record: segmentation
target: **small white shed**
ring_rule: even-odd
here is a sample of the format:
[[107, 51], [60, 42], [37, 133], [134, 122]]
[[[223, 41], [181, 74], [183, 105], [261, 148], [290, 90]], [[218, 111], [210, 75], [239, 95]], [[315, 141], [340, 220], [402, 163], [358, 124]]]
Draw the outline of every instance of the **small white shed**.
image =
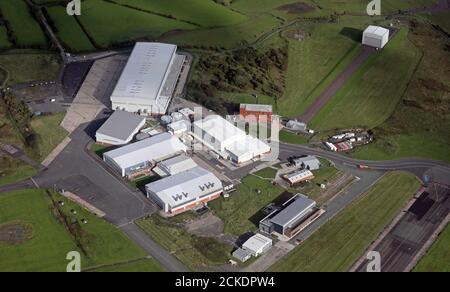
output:
[[365, 45], [377, 48], [383, 48], [388, 42], [390, 33], [388, 29], [382, 27], [376, 26], [369, 26], [363, 33], [363, 37], [362, 44]]
[[251, 252], [253, 256], [258, 256], [262, 254], [269, 249], [272, 245], [272, 239], [269, 238], [258, 233], [246, 241], [242, 246], [243, 249]]

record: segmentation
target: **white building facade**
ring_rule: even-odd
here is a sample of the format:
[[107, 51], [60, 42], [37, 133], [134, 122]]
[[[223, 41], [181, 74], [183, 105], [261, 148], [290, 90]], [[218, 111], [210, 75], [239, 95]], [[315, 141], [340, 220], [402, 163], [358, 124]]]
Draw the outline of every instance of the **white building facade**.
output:
[[191, 209], [199, 205], [203, 205], [212, 200], [218, 198], [222, 194], [223, 190], [222, 182], [212, 173], [200, 167], [195, 167], [195, 168], [170, 176], [146, 185], [147, 198], [152, 199], [155, 203], [159, 205], [163, 212], [169, 215], [175, 215]]
[[158, 162], [175, 156], [187, 152], [187, 147], [177, 138], [168, 133], [163, 133], [135, 143], [130, 144], [114, 150], [104, 153], [103, 158], [105, 162], [124, 177], [131, 177], [146, 172]]
[[234, 125], [230, 122], [219, 116], [215, 115], [211, 115], [202, 120], [199, 120], [193, 123], [193, 136], [200, 141], [206, 146], [215, 152], [223, 158], [230, 160], [237, 164], [241, 164], [260, 157], [271, 152], [271, 147], [258, 139], [246, 134], [245, 132]]

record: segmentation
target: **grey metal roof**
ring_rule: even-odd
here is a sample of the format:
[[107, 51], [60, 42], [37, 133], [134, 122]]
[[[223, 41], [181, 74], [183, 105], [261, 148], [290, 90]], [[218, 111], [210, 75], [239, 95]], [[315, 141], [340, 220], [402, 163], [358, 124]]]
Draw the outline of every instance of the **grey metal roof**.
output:
[[125, 140], [130, 137], [139, 125], [144, 121], [145, 121], [145, 117], [142, 117], [135, 114], [124, 111], [116, 110], [110, 117], [98, 130], [97, 133], [121, 140]]
[[294, 202], [293, 202], [275, 216], [269, 221], [280, 226], [285, 226], [298, 217], [298, 216], [312, 208], [316, 205], [316, 202], [302, 195], [299, 195]]
[[232, 253], [233, 257], [241, 261], [242, 262], [246, 261], [250, 256], [251, 258], [252, 252], [250, 251], [245, 249], [239, 248]]
[[135, 46], [117, 84], [111, 97], [114, 101], [115, 98], [137, 98], [147, 100], [156, 100], [164, 81], [173, 57], [178, 46], [160, 43], [138, 42]]
[[171, 175], [179, 173], [196, 167], [198, 165], [192, 159], [184, 154], [172, 158], [164, 161], [160, 163], [160, 167], [164, 169], [162, 170], [168, 170]]

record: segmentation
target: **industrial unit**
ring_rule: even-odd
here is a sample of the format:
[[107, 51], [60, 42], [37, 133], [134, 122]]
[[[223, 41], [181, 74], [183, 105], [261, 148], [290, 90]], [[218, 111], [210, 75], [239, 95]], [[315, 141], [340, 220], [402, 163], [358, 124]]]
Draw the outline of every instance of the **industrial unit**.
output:
[[138, 115], [119, 110], [114, 112], [104, 124], [97, 130], [96, 135], [96, 139], [97, 143], [109, 145], [123, 145], [127, 144], [132, 141], [133, 138], [145, 124], [146, 120], [145, 117], [138, 116]]
[[314, 179], [314, 175], [311, 171], [306, 169], [302, 169], [302, 170], [287, 174], [282, 177], [289, 182], [291, 186], [297, 185], [298, 184], [302, 182], [306, 182], [311, 180]]
[[172, 158], [161, 162], [158, 166], [154, 171], [158, 173], [161, 176], [168, 176], [177, 174], [190, 169], [194, 168], [198, 166], [192, 159], [184, 154], [180, 155]]
[[233, 257], [241, 261], [242, 262], [246, 262], [252, 256], [256, 257], [262, 254], [268, 250], [272, 247], [272, 239], [265, 236], [261, 234], [257, 233], [251, 237], [243, 244], [241, 248], [239, 248], [233, 252]]
[[240, 116], [244, 118], [247, 121], [272, 122], [273, 109], [272, 105], [254, 104], [241, 104], [240, 107]]
[[388, 29], [382, 27], [376, 26], [369, 26], [363, 33], [363, 35], [362, 44], [365, 45], [377, 48], [378, 49], [383, 48], [388, 42], [390, 33]]
[[319, 217], [324, 211], [316, 207], [316, 202], [300, 194], [297, 194], [282, 205], [282, 207], [275, 210], [260, 221], [259, 226], [261, 232], [269, 235], [275, 233], [289, 238], [293, 237]]
[[185, 56], [176, 54], [177, 46], [173, 45], [160, 43], [138, 42], [135, 46], [115, 88], [111, 96], [112, 108], [149, 115], [161, 115], [165, 114], [171, 100], [179, 78], [184, 62]]
[[149, 184], [146, 187], [147, 198], [151, 199], [160, 206], [164, 213], [168, 215], [174, 215], [188, 210], [200, 205], [204, 205], [208, 202], [219, 197], [223, 191], [222, 183], [214, 174], [200, 167], [195, 167], [195, 168], [170, 176]]
[[270, 153], [271, 149], [268, 145], [258, 139], [246, 134], [244, 131], [235, 126], [230, 122], [219, 116], [215, 115], [211, 115], [202, 120], [199, 120], [193, 123], [193, 136], [200, 141], [206, 146], [215, 152], [221, 157], [229, 160], [238, 165], [261, 157], [266, 154]]
[[186, 153], [187, 149], [185, 145], [177, 138], [168, 133], [163, 133], [135, 143], [130, 144], [114, 150], [104, 153], [103, 157], [105, 162], [118, 172], [124, 177], [130, 178], [143, 174], [147, 174], [154, 165], [158, 162], [182, 153]]
[[292, 160], [294, 166], [309, 170], [317, 170], [320, 168], [321, 164], [318, 158], [314, 156], [306, 156], [302, 157], [299, 157]]

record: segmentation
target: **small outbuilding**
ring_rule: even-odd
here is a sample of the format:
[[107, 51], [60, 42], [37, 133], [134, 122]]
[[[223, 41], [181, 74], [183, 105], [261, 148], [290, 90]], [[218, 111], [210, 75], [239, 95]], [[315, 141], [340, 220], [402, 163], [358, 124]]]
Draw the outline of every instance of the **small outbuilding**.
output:
[[321, 164], [318, 158], [314, 156], [303, 156], [305, 157], [300, 157], [293, 160], [293, 162], [294, 166], [303, 168], [304, 169], [313, 170], [317, 170], [320, 168]]
[[242, 262], [245, 262], [251, 258], [252, 254], [252, 252], [248, 250], [241, 248], [239, 248], [233, 252], [232, 256]]
[[390, 31], [387, 29], [382, 27], [376, 26], [369, 26], [363, 33], [363, 35], [362, 44], [365, 45], [377, 48], [379, 49], [382, 48], [388, 43], [389, 39]]
[[250, 251], [253, 256], [258, 256], [262, 254], [268, 250], [272, 245], [272, 239], [269, 238], [258, 233], [257, 233], [246, 241], [242, 246], [242, 249]]

